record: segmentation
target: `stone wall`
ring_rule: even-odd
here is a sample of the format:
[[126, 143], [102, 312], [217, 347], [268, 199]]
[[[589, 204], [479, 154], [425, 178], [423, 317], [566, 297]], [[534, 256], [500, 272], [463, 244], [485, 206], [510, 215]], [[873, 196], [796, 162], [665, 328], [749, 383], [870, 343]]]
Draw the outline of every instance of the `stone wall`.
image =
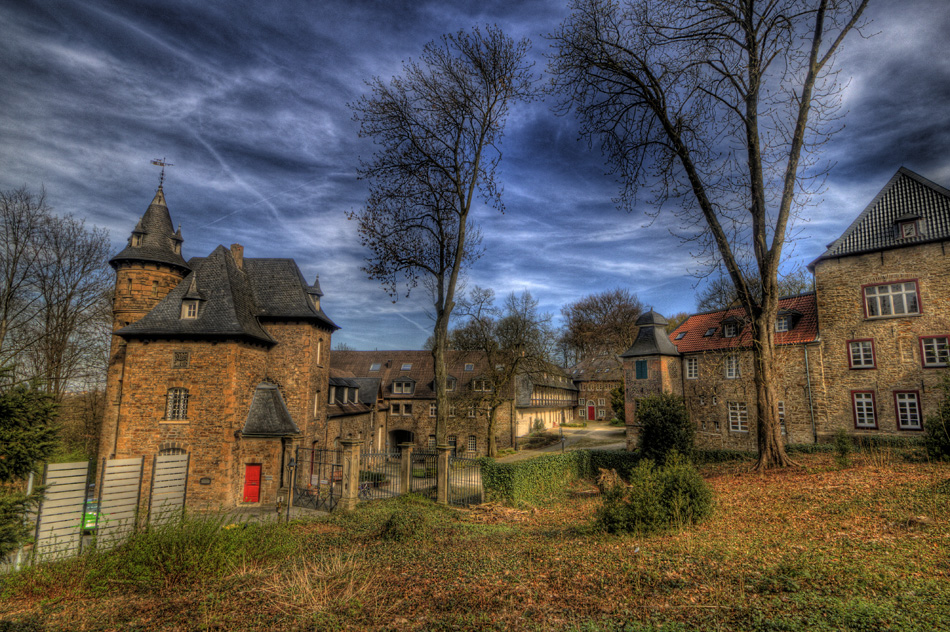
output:
[[[840, 428], [857, 435], [899, 434], [906, 436], [920, 436], [921, 430], [902, 430], [898, 428], [895, 398], [895, 391], [916, 393], [919, 398], [923, 418], [935, 412], [941, 395], [937, 387], [946, 368], [926, 368], [922, 367], [921, 336], [947, 336], [950, 331], [950, 253], [945, 243], [934, 243], [822, 261], [816, 264], [815, 275], [825, 372], [829, 390], [827, 402], [827, 425], [819, 430], [820, 438], [827, 438]], [[895, 282], [917, 282], [920, 314], [872, 318], [865, 314], [864, 286]], [[867, 391], [874, 395], [877, 429], [856, 429], [852, 391]], [[849, 359], [849, 341], [864, 340], [873, 342], [874, 368], [852, 368]]]

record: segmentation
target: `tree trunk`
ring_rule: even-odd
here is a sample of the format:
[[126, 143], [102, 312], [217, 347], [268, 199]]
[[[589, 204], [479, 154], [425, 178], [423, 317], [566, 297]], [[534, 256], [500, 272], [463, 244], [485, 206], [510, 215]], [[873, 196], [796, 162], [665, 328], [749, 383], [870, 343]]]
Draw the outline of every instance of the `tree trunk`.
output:
[[498, 403], [491, 406], [487, 428], [488, 437], [487, 456], [494, 457], [497, 455], [497, 444], [495, 435], [496, 425], [496, 416], [498, 408], [502, 404]]
[[753, 321], [753, 345], [754, 383], [756, 391], [757, 411], [756, 427], [759, 458], [754, 468], [759, 471], [777, 467], [785, 467], [796, 464], [787, 456], [778, 418], [778, 400], [775, 371], [774, 324], [777, 313], [777, 298], [767, 299], [766, 304]]
[[432, 352], [434, 364], [434, 376], [437, 408], [436, 413], [436, 423], [435, 432], [437, 445], [447, 445], [447, 432], [448, 406], [446, 388], [447, 371], [445, 358], [446, 352], [448, 322], [449, 318], [444, 309], [437, 312], [434, 334], [434, 343]]

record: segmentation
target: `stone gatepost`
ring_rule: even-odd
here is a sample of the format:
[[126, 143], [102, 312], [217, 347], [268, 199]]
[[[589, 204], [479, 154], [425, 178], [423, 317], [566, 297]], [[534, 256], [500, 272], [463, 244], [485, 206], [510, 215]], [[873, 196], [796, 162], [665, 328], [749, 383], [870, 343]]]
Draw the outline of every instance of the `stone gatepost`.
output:
[[399, 445], [401, 455], [400, 468], [400, 474], [399, 495], [405, 495], [410, 493], [411, 488], [412, 466], [412, 459], [413, 443], [403, 443]]
[[358, 502], [359, 488], [360, 456], [361, 441], [354, 439], [343, 439], [341, 442], [343, 454], [342, 473], [342, 492], [338, 507], [341, 511], [348, 512], [354, 510]]
[[437, 460], [437, 502], [440, 504], [448, 504], [449, 484], [449, 457], [451, 453], [452, 447], [448, 445], [439, 445], [437, 448], [438, 455]]

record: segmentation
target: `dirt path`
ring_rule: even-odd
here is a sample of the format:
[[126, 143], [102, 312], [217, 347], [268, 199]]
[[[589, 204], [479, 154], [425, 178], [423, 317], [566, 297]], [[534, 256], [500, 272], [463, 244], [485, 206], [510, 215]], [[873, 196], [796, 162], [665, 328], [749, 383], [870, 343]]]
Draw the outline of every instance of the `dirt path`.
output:
[[[564, 440], [563, 450], [591, 449], [598, 450], [623, 450], [626, 446], [625, 431], [624, 427], [615, 427], [602, 422], [588, 422], [587, 428], [562, 428]], [[499, 458], [498, 462], [514, 462], [534, 457], [541, 454], [562, 451], [562, 446], [560, 442], [539, 449], [533, 450], [524, 450]]]

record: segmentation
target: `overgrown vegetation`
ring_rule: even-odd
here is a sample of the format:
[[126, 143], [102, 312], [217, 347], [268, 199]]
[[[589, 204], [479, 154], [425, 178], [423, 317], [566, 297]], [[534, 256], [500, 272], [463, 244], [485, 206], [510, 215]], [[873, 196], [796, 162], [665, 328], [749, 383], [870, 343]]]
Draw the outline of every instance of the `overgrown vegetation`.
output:
[[701, 521], [712, 513], [713, 497], [711, 489], [688, 460], [672, 451], [663, 466], [657, 468], [651, 460], [643, 460], [630, 474], [626, 481], [613, 470], [602, 470], [597, 482], [604, 500], [597, 518], [597, 523], [609, 533], [649, 534]]
[[696, 427], [691, 421], [683, 398], [670, 393], [662, 393], [643, 398], [637, 402], [637, 419], [641, 425], [639, 447], [642, 456], [660, 463], [664, 462], [671, 452], [676, 452], [689, 458], [693, 455]]
[[[41, 631], [130, 629], [141, 630], [221, 629], [272, 630], [571, 630], [587, 632], [721, 630], [737, 632], [871, 630], [931, 632], [945, 627], [950, 600], [950, 494], [945, 490], [949, 464], [904, 459], [905, 451], [895, 447], [889, 466], [879, 467], [872, 452], [856, 449], [849, 469], [837, 468], [832, 447], [795, 456], [803, 469], [750, 475], [755, 455], [699, 468], [716, 497], [716, 511], [701, 523], [663, 533], [609, 536], [592, 527], [604, 500], [594, 485], [583, 479], [573, 481], [566, 492], [528, 511], [488, 504], [477, 511], [458, 511], [414, 497], [361, 504], [355, 512], [283, 525], [197, 527], [189, 539], [160, 536], [133, 540], [140, 549], [89, 554], [72, 561], [38, 567], [1, 579], [0, 620], [12, 628]], [[157, 569], [180, 565], [176, 581], [166, 581]], [[396, 523], [408, 504], [416, 518], [410, 526]], [[156, 569], [145, 567], [152, 555]]]
[[943, 397], [936, 413], [926, 419], [924, 430], [924, 443], [929, 457], [933, 459], [950, 460], [950, 375], [944, 374], [940, 387], [943, 392]]
[[835, 452], [835, 460], [839, 467], [849, 467], [851, 463], [850, 457], [853, 446], [851, 439], [843, 429], [839, 429], [835, 434], [833, 443]]

